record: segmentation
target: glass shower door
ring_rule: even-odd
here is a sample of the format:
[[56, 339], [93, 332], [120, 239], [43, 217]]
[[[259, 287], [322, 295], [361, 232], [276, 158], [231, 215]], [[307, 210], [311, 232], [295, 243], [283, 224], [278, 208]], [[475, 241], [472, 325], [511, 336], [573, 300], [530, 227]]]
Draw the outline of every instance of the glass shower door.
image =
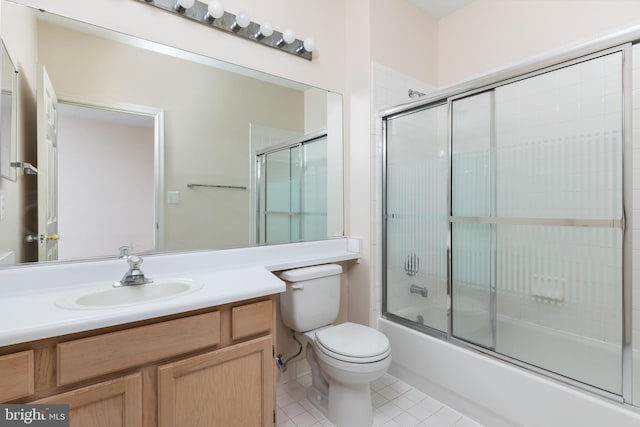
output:
[[447, 283], [448, 197], [447, 105], [443, 104], [389, 118], [386, 123], [386, 178], [384, 226], [385, 240], [384, 254], [386, 258], [384, 276], [385, 285], [384, 313], [437, 331], [447, 333]]
[[491, 349], [495, 348], [495, 225], [476, 221], [476, 219], [493, 217], [495, 213], [495, 176], [493, 128], [493, 113], [494, 93], [490, 91], [452, 101], [452, 156], [451, 160], [452, 198], [451, 212], [455, 220], [452, 225], [452, 258], [451, 262], [452, 302], [452, 335], [463, 340]]
[[303, 141], [277, 148], [258, 155], [256, 159], [258, 175], [256, 202], [258, 213], [256, 234], [258, 243], [276, 243], [325, 239], [327, 235], [327, 136], [323, 134]]
[[499, 353], [572, 379], [618, 394], [622, 394], [622, 255], [623, 233], [622, 182], [622, 51], [613, 52], [497, 87], [488, 92], [452, 100], [452, 336], [494, 350]]
[[300, 146], [291, 147], [265, 154], [264, 166], [265, 188], [264, 197], [266, 206], [264, 218], [265, 225], [264, 238], [265, 243], [274, 243], [294, 241], [298, 241], [300, 232], [299, 199], [300, 192], [299, 187], [300, 167], [301, 169]]
[[622, 394], [622, 247], [623, 243], [622, 170], [622, 107], [623, 103], [622, 74], [623, 53], [619, 50], [540, 75], [496, 88], [495, 95], [497, 175], [497, 217], [505, 219], [497, 228], [497, 352], [617, 394]]

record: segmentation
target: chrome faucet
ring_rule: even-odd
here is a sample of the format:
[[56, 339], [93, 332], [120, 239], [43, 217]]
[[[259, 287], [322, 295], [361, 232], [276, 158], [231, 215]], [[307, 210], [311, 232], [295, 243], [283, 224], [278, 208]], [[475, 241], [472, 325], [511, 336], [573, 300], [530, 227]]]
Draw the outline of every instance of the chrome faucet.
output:
[[428, 295], [428, 289], [425, 287], [421, 287], [417, 285], [413, 284], [410, 287], [410, 293], [413, 294], [418, 294], [426, 298]]
[[129, 265], [129, 270], [127, 271], [119, 282], [114, 283], [114, 287], [148, 284], [153, 282], [153, 280], [146, 278], [144, 274], [140, 269], [143, 259], [138, 256], [132, 255], [125, 257]]

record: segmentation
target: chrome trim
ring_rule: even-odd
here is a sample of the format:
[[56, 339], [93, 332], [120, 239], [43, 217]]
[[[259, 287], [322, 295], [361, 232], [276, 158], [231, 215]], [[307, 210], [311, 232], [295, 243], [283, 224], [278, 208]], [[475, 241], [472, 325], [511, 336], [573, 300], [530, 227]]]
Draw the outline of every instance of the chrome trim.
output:
[[262, 181], [263, 167], [265, 160], [265, 156], [261, 155], [261, 156], [255, 155], [255, 162], [254, 166], [255, 170], [255, 183], [254, 183], [256, 191], [255, 192], [255, 219], [256, 233], [255, 237], [256, 243], [261, 243], [263, 239], [261, 235], [262, 230], [261, 223], [262, 218], [261, 211], [262, 195], [264, 190], [262, 187]]
[[319, 139], [325, 138], [329, 135], [326, 129], [322, 129], [320, 130], [311, 132], [282, 142], [265, 148], [259, 149], [255, 151], [255, 155], [258, 156], [264, 154], [268, 154], [279, 151], [286, 148], [290, 148], [294, 146], [309, 143]]
[[632, 47], [630, 43], [623, 47], [622, 54], [622, 94], [623, 98], [622, 109], [622, 134], [623, 138], [622, 153], [622, 219], [621, 223], [623, 241], [622, 246], [622, 338], [622, 398], [627, 403], [640, 405], [640, 401], [633, 402], [633, 372], [632, 335], [632, 267], [632, 255], [633, 215], [626, 215], [631, 211], [633, 190], [632, 185], [633, 181], [632, 174], [633, 167], [632, 158], [633, 143], [632, 138]]
[[390, 118], [386, 117], [382, 119], [382, 144], [381, 165], [382, 169], [381, 174], [382, 184], [381, 210], [382, 222], [382, 250], [381, 255], [382, 259], [381, 272], [381, 284], [382, 288], [381, 299], [381, 311], [382, 315], [388, 315], [387, 310], [387, 299], [388, 295], [387, 288], [388, 262], [387, 251], [388, 247], [387, 242], [387, 133], [388, 129], [387, 122]]
[[189, 188], [199, 187], [208, 188], [215, 188], [232, 189], [236, 189], [245, 190], [248, 188], [245, 186], [238, 186], [226, 185], [204, 184], [192, 183], [188, 183], [187, 186]]
[[[453, 297], [452, 293], [453, 289], [452, 276], [452, 250], [453, 224], [450, 220], [448, 222], [448, 231], [446, 247], [447, 255], [447, 336], [450, 339], [453, 335], [453, 318], [452, 313]], [[447, 99], [447, 132], [448, 144], [447, 148], [448, 152], [447, 189], [447, 208], [449, 218], [453, 215], [452, 204], [452, 190], [453, 150], [452, 144], [453, 140], [452, 123], [453, 125], [452, 104], [452, 99]]]
[[[490, 264], [489, 271], [490, 275], [489, 286], [489, 324], [490, 338], [489, 345], [491, 349], [496, 350], [497, 336], [496, 332], [497, 326], [497, 272], [498, 268], [497, 263], [497, 229], [496, 224], [490, 224]], [[497, 216], [497, 149], [496, 123], [495, 100], [495, 90], [489, 91], [490, 113], [490, 142], [489, 173], [491, 193], [490, 194], [490, 207], [491, 217]]]
[[515, 225], [538, 226], [551, 226], [574, 227], [597, 228], [617, 228], [622, 229], [624, 221], [623, 219], [587, 219], [565, 218], [533, 218], [511, 217], [475, 217], [451, 216], [449, 220], [453, 223], [467, 223], [493, 225]]

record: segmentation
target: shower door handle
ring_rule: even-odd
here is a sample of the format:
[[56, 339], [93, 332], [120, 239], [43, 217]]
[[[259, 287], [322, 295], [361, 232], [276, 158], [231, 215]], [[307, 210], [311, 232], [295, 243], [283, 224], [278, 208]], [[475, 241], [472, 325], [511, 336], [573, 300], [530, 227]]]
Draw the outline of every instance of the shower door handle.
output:
[[451, 256], [451, 249], [449, 243], [446, 250], [446, 272], [447, 282], [446, 280], [447, 288], [447, 299], [446, 297], [447, 305], [447, 313], [450, 313], [452, 304], [452, 279]]

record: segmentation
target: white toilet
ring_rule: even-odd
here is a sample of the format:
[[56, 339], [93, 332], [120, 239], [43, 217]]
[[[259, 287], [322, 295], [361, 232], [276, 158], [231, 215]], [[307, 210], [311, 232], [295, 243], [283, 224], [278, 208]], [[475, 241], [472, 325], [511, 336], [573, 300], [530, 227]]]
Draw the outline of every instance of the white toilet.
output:
[[349, 322], [336, 325], [332, 325], [338, 314], [340, 303], [340, 282], [341, 266], [334, 264], [328, 264], [285, 271], [279, 275], [286, 283], [286, 292], [280, 295], [280, 310], [284, 324], [295, 331], [303, 333], [307, 341], [306, 356], [312, 371], [312, 384], [307, 390], [307, 397], [330, 421], [339, 427], [371, 427], [373, 418], [370, 386], [370, 382], [382, 376], [388, 368], [391, 360], [389, 342], [386, 336], [373, 328]]

